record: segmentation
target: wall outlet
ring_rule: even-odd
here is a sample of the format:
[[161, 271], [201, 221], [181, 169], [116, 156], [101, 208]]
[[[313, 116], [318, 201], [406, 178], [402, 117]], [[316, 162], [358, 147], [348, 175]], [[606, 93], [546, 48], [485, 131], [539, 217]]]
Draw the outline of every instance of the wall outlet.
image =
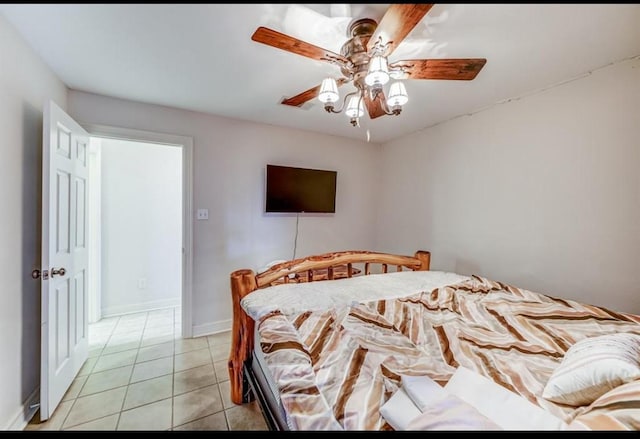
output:
[[200, 220], [208, 220], [208, 209], [198, 209], [197, 212], [197, 219]]
[[140, 278], [139, 280], [138, 278], [137, 285], [138, 289], [146, 289], [147, 287], [147, 282], [146, 278]]

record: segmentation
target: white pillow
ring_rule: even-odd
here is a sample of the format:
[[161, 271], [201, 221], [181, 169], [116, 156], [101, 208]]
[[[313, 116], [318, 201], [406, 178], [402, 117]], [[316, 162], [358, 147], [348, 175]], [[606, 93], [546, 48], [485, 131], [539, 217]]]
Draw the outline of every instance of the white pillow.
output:
[[397, 431], [408, 430], [499, 430], [500, 427], [484, 416], [475, 408], [456, 396], [448, 394], [444, 388], [427, 376], [415, 376], [401, 375], [402, 385], [380, 409], [380, 415]]
[[426, 375], [418, 376], [401, 375], [402, 388], [417, 407], [422, 412], [435, 401], [436, 401], [447, 395], [447, 393], [442, 386]]
[[572, 406], [581, 406], [590, 404], [601, 395], [618, 386], [636, 379], [640, 378], [640, 335], [628, 333], [618, 333], [583, 339], [573, 345], [567, 350], [561, 363], [552, 374], [543, 391], [542, 397], [551, 401]]
[[397, 431], [406, 430], [411, 421], [418, 417], [421, 413], [421, 412], [401, 386], [380, 408], [380, 413], [387, 423], [393, 427], [393, 429]]
[[422, 410], [422, 413], [410, 422], [406, 429], [409, 430], [503, 430], [498, 425], [482, 414], [474, 407], [455, 395], [445, 393], [444, 395], [433, 401]]
[[566, 428], [566, 424], [562, 420], [516, 393], [509, 390], [490, 379], [460, 365], [444, 387], [446, 391], [458, 397], [474, 407], [483, 415], [489, 419], [500, 428], [506, 430], [561, 430]]

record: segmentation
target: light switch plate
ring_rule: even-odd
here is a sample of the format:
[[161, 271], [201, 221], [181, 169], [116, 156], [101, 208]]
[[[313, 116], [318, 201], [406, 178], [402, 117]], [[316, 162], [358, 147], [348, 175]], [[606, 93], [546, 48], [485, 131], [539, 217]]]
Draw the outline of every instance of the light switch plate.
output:
[[200, 220], [208, 220], [208, 209], [198, 209], [197, 212], [197, 219]]

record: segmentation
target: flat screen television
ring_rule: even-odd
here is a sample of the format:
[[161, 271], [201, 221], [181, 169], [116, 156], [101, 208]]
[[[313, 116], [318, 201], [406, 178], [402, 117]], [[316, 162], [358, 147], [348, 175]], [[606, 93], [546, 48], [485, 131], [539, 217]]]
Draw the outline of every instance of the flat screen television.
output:
[[337, 171], [290, 167], [267, 164], [266, 169], [266, 197], [265, 212], [326, 213], [335, 213], [335, 204]]

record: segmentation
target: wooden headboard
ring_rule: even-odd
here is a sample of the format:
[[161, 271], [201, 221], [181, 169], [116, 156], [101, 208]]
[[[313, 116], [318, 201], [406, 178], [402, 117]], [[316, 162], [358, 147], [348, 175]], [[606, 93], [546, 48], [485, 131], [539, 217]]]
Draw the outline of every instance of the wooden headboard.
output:
[[275, 265], [266, 271], [256, 274], [252, 269], [242, 269], [232, 272], [230, 276], [233, 312], [232, 339], [228, 364], [232, 401], [237, 405], [250, 400], [249, 390], [244, 374], [244, 363], [252, 357], [254, 335], [254, 321], [245, 313], [240, 304], [242, 298], [256, 290], [281, 283], [296, 283], [322, 281], [371, 274], [373, 266], [379, 265], [382, 273], [387, 273], [390, 267], [395, 267], [395, 271], [406, 269], [414, 271], [428, 271], [430, 266], [430, 252], [419, 250], [412, 256], [408, 256], [366, 251], [346, 251], [329, 253], [292, 260]]

